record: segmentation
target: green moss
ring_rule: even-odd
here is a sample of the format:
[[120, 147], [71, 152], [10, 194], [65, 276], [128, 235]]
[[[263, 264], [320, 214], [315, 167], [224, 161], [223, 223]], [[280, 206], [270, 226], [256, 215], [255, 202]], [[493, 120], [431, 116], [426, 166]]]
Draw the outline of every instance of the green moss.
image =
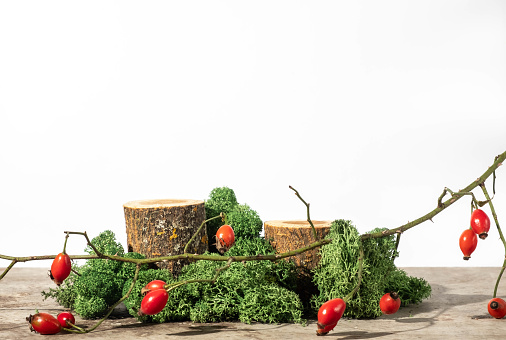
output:
[[274, 254], [275, 250], [268, 241], [263, 238], [258, 237], [254, 238], [250, 238], [236, 237], [233, 247], [223, 254], [226, 256], [250, 256], [259, 254], [263, 255]]
[[80, 315], [84, 318], [91, 319], [97, 318], [102, 316], [109, 306], [105, 299], [100, 297], [94, 296], [84, 296], [78, 295], [75, 300], [74, 309], [75, 312]]
[[[209, 238], [213, 241], [217, 231], [222, 224], [228, 224], [232, 226], [236, 239], [241, 238], [258, 239], [263, 227], [263, 223], [256, 211], [246, 204], [238, 204], [236, 196], [233, 190], [227, 187], [219, 187], [212, 190], [207, 201], [205, 203], [206, 217], [207, 219], [215, 217], [224, 212], [226, 216], [225, 222], [220, 219], [213, 220], [207, 223], [207, 230]], [[211, 252], [217, 252], [213, 245], [209, 248]]]
[[[103, 272], [97, 273], [92, 271], [88, 271], [80, 275], [73, 284], [78, 298], [80, 297], [84, 299], [94, 297], [103, 298], [107, 305], [111, 305], [121, 298], [122, 284], [120, 288], [120, 279], [119, 281], [114, 273], [109, 273]], [[87, 315], [80, 315], [86, 318], [90, 316]]]
[[[111, 260], [107, 259], [90, 259], [81, 267], [76, 266], [72, 267], [80, 274], [77, 275], [73, 273], [65, 280], [61, 286], [55, 289], [51, 288], [47, 291], [42, 292], [44, 299], [53, 298], [61, 305], [67, 308], [74, 309], [82, 318], [98, 318], [105, 314], [111, 306], [119, 300], [122, 296], [122, 291], [125, 281], [134, 276], [136, 265], [131, 263]], [[110, 230], [106, 230], [90, 241], [101, 253], [140, 259], [145, 257], [137, 253], [129, 253], [125, 254], [122, 245], [116, 241], [114, 233]], [[91, 247], [87, 246], [85, 251], [91, 254], [95, 254]], [[143, 265], [141, 269], [146, 270], [148, 265]]]
[[431, 287], [427, 281], [422, 278], [412, 277], [407, 274], [404, 270], [399, 269], [389, 274], [386, 293], [392, 291], [394, 291], [398, 293], [401, 300], [401, 305], [404, 306], [411, 304], [416, 304], [421, 303], [423, 299], [430, 297], [431, 293]]
[[[42, 291], [41, 294], [43, 296], [44, 300], [48, 298], [53, 298], [60, 305], [68, 309], [72, 309], [74, 305], [75, 299], [77, 294], [74, 287], [74, 283], [78, 276], [72, 272], [71, 272], [68, 278], [57, 288], [51, 288], [47, 291]], [[73, 264], [72, 269], [77, 269], [79, 268]]]
[[[124, 249], [120, 243], [116, 241], [116, 237], [114, 233], [110, 230], [105, 230], [97, 236], [90, 241], [96, 249], [103, 254], [112, 255], [116, 254], [120, 256], [124, 255]], [[95, 253], [90, 246], [86, 246], [85, 251], [86, 252], [93, 255]]]
[[[168, 284], [172, 277], [163, 270], [149, 270], [141, 273], [131, 295], [125, 302], [130, 314], [145, 322], [163, 322], [189, 320], [196, 322], [214, 322], [240, 320], [247, 322], [257, 321], [268, 322], [301, 322], [302, 306], [300, 298], [287, 287], [294, 284], [294, 265], [282, 260], [277, 264], [269, 261], [240, 263], [234, 262], [227, 270], [223, 271], [215, 283], [193, 283], [184, 285], [171, 291], [167, 305], [161, 312], [153, 316], [138, 317], [137, 313], [142, 299], [140, 292], [143, 286], [151, 280], [165, 278]], [[226, 265], [221, 261], [212, 261], [202, 260], [190, 264], [184, 267], [178, 277], [178, 281], [201, 279], [211, 279], [216, 274], [216, 269]], [[132, 282], [127, 280], [123, 289], [124, 294]], [[254, 308], [250, 305], [252, 300], [262, 304]]]
[[[227, 187], [218, 187], [213, 189], [209, 195], [209, 199], [205, 201], [205, 208], [206, 218], [209, 219], [218, 216], [222, 212], [226, 214], [230, 213], [234, 207], [238, 204], [235, 193], [233, 190]], [[207, 232], [210, 239], [212, 239], [216, 233], [218, 229], [223, 223], [220, 219], [216, 219], [207, 223]]]
[[262, 286], [258, 285], [247, 291], [239, 307], [239, 321], [246, 323], [256, 322], [271, 323], [290, 322], [303, 323], [302, 314], [303, 307], [298, 295], [291, 290], [273, 285], [266, 285]]
[[[121, 281], [121, 284], [124, 284], [125, 281], [129, 279], [133, 278], [136, 268], [136, 264], [127, 262], [122, 262], [122, 266], [116, 271], [117, 275]], [[144, 255], [134, 252], [125, 253], [123, 257], [127, 258], [138, 259], [144, 259], [145, 257]], [[147, 270], [149, 266], [146, 264], [142, 265], [141, 266], [140, 272]]]
[[[344, 315], [353, 318], [375, 318], [382, 314], [379, 308], [379, 301], [384, 292], [402, 290], [406, 302], [418, 302], [430, 295], [430, 287], [424, 280], [410, 277], [395, 267], [393, 260], [397, 255], [395, 248], [395, 236], [370, 239], [363, 242], [364, 254], [362, 281], [359, 291], [348, 302]], [[321, 259], [319, 266], [313, 271], [314, 281], [318, 288], [320, 294], [312, 297], [312, 303], [315, 313], [323, 303], [332, 298], [342, 298], [351, 292], [358, 282], [358, 265], [359, 251], [361, 239], [357, 230], [350, 221], [337, 220], [332, 223], [330, 232], [327, 237], [333, 239], [331, 243], [322, 247], [320, 251]], [[376, 229], [370, 232], [382, 231], [384, 229]]]
[[[319, 295], [312, 296], [312, 304], [316, 312], [322, 304], [331, 299], [338, 298], [342, 298], [354, 289], [358, 282], [358, 267], [357, 262], [359, 255], [359, 245], [360, 235], [350, 221], [337, 220], [332, 223], [328, 236], [333, 242], [320, 248], [320, 253], [321, 258], [318, 266], [313, 272], [313, 279], [319, 291]], [[351, 309], [348, 305], [344, 313], [349, 313]]]
[[255, 210], [251, 209], [247, 204], [237, 204], [227, 215], [227, 223], [233, 227], [234, 233], [236, 237], [249, 238], [257, 238], [262, 230], [263, 226], [263, 223], [258, 214]]

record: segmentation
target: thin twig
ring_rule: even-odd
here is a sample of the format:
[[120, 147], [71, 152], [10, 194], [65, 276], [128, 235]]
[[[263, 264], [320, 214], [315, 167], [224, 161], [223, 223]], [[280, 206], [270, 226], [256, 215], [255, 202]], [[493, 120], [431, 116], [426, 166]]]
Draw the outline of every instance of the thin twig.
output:
[[13, 259], [9, 265], [2, 273], [0, 276], [0, 280], [7, 274], [18, 261], [15, 259]]
[[203, 222], [202, 223], [195, 233], [193, 234], [191, 238], [186, 245], [184, 249], [183, 253], [186, 254], [188, 249], [190, 245], [196, 237], [198, 235], [205, 224], [210, 221], [219, 218], [224, 218], [224, 214], [222, 213], [220, 213], [220, 215], [214, 217], [206, 220]]
[[80, 232], [64, 231], [67, 235], [72, 234], [82, 235], [84, 236], [86, 240], [88, 245], [92, 248], [96, 255], [102, 258], [105, 256], [105, 255], [100, 252], [91, 242], [88, 236], [86, 231], [84, 232]]
[[66, 247], [69, 236], [69, 233], [66, 233], [64, 244], [63, 251], [63, 252], [61, 253], [66, 254]]
[[306, 207], [307, 213], [307, 220], [309, 223], [312, 229], [315, 240], [318, 241], [319, 238], [318, 237], [314, 226], [312, 221], [310, 217], [310, 204], [305, 201], [300, 195], [296, 189], [295, 189], [291, 186], [288, 187], [294, 191], [296, 196], [301, 200]]
[[[505, 255], [506, 253], [506, 241], [503, 234], [499, 224], [497, 215], [493, 204], [491, 199], [490, 198], [487, 190], [483, 182], [480, 186], [488, 202], [494, 220], [501, 240], [505, 249]], [[497, 292], [499, 284], [501, 280], [501, 278], [505, 270], [506, 264], [506, 255], [505, 257], [505, 261], [504, 259], [503, 264], [499, 274], [494, 288], [493, 297], [494, 299], [497, 295]]]

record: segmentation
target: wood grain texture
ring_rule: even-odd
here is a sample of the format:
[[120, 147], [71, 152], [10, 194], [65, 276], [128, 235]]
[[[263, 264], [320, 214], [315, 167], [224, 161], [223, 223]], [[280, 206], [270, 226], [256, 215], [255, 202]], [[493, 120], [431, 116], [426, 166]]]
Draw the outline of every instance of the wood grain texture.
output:
[[[264, 222], [264, 226], [265, 238], [270, 240], [271, 244], [276, 250], [277, 253], [282, 253], [302, 247], [317, 241], [314, 237], [312, 229], [309, 223], [304, 220], [274, 220]], [[293, 260], [298, 267], [302, 267], [306, 270], [311, 270], [318, 264], [319, 258], [318, 252], [319, 248], [314, 249], [289, 258]], [[312, 221], [315, 227], [317, 236], [322, 240], [329, 232], [332, 221]]]
[[[140, 253], [149, 258], [182, 254], [186, 245], [205, 219], [204, 201], [184, 199], [163, 199], [159, 200], [142, 200], [129, 202], [124, 205], [128, 250]], [[204, 226], [187, 252], [201, 254], [208, 250], [208, 239], [206, 229]], [[189, 262], [182, 260], [158, 262], [156, 266], [170, 270], [176, 277], [184, 265]]]

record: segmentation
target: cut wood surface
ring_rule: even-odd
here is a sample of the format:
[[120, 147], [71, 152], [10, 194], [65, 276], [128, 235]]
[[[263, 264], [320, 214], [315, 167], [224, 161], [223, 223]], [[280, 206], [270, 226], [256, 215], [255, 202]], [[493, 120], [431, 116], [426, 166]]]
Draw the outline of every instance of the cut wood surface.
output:
[[[272, 246], [275, 248], [277, 253], [283, 253], [303, 247], [317, 241], [314, 237], [312, 229], [307, 220], [274, 220], [264, 222], [265, 239], [270, 240]], [[289, 258], [294, 260], [295, 264], [299, 267], [309, 270], [313, 269], [318, 264], [319, 258], [319, 248], [317, 248]], [[312, 221], [318, 237], [322, 240], [329, 232], [332, 221]]]
[[[149, 258], [182, 254], [186, 245], [205, 219], [204, 201], [188, 199], [160, 199], [156, 200], [142, 200], [132, 201], [124, 204], [124, 210], [126, 225], [128, 251], [138, 252]], [[190, 246], [187, 252], [201, 254], [208, 250], [208, 239], [206, 229], [204, 226]], [[185, 260], [177, 260], [157, 263], [159, 268], [168, 268], [176, 277], [184, 265], [189, 263]]]

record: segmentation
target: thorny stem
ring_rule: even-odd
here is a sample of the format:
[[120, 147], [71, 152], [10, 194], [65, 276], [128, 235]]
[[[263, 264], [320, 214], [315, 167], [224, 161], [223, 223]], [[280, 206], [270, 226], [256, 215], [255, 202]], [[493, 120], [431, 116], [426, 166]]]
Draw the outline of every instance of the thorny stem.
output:
[[[16, 261], [17, 262], [24, 262], [42, 260], [48, 260], [53, 259], [58, 255], [46, 255], [36, 256], [18, 257], [14, 257], [0, 254], [0, 259]], [[119, 261], [123, 260], [117, 256], [107, 255], [100, 256], [96, 255], [69, 255], [70, 259], [74, 260], [75, 259], [86, 259], [86, 260], [90, 259], [109, 258], [118, 258]], [[124, 258], [125, 262], [135, 262], [128, 258]]]
[[446, 189], [439, 198], [437, 208], [431, 211], [425, 215], [413, 221], [407, 223], [399, 227], [375, 233], [368, 233], [361, 235], [362, 241], [371, 238], [379, 238], [391, 235], [397, 233], [402, 233], [425, 221], [430, 220], [439, 213], [454, 203], [465, 195], [466, 195], [486, 180], [489, 176], [493, 174], [506, 158], [506, 151], [496, 157], [494, 163], [478, 178], [463, 189], [456, 192], [446, 201], [442, 202], [443, 197], [446, 195]]
[[206, 220], [204, 221], [193, 235], [186, 245], [184, 249], [183, 253], [186, 254], [190, 245], [200, 232], [204, 225], [208, 222], [215, 219], [220, 218], [224, 219], [224, 214], [222, 213], [220, 213], [220, 215], [214, 217]]
[[309, 223], [312, 229], [314, 237], [315, 240], [318, 241], [318, 239], [316, 231], [313, 223], [310, 218], [310, 212], [309, 208], [310, 204], [305, 201], [300, 195], [296, 189], [295, 189], [291, 186], [288, 187], [294, 191], [296, 196], [301, 200], [306, 207], [307, 213], [307, 220]]
[[[475, 196], [473, 192], [466, 192], [460, 191], [457, 195], [469, 195], [472, 197], [471, 204], [471, 211], [480, 207], [484, 206], [490, 200], [484, 201], [478, 201]], [[442, 199], [446, 194], [446, 193], [450, 193], [453, 198], [457, 193], [453, 192], [453, 191], [446, 187], [445, 187], [441, 196], [439, 197], [438, 202], [438, 207], [442, 207], [443, 206]]]
[[[69, 257], [72, 259], [96, 259], [100, 258], [132, 263], [137, 264], [147, 264], [165, 261], [172, 261], [180, 259], [205, 260], [214, 261], [254, 261], [265, 260], [276, 261], [280, 259], [300, 254], [329, 243], [333, 240], [328, 239], [324, 239], [306, 246], [280, 254], [243, 256], [224, 256], [189, 254], [184, 254], [144, 259], [129, 258], [115, 255], [102, 254], [96, 250], [97, 255], [74, 255]], [[34, 256], [24, 257], [13, 257], [0, 254], [0, 259], [12, 260], [11, 264], [6, 268], [0, 277], [0, 279], [4, 277], [9, 270], [18, 262], [26, 262], [36, 260], [43, 260], [54, 259], [57, 255]], [[86, 232], [67, 232], [71, 234], [78, 234], [86, 237], [90, 246], [95, 249], [87, 237]]]
[[490, 198], [487, 190], [483, 182], [480, 186], [487, 200], [490, 208], [498, 231], [502, 242], [505, 249], [505, 259], [503, 262], [503, 264], [497, 279], [494, 289], [493, 298], [497, 297], [497, 292], [500, 281], [506, 267], [506, 241], [503, 234], [499, 224], [497, 215], [493, 204]]
[[[496, 156], [493, 164], [478, 178], [464, 189], [460, 190], [456, 193], [452, 191], [448, 188], [444, 188], [443, 192], [438, 199], [437, 208], [425, 215], [400, 227], [375, 233], [369, 233], [361, 235], [361, 241], [365, 240], [369, 238], [378, 238], [387, 236], [397, 234], [396, 247], [396, 251], [399, 244], [401, 234], [405, 231], [419, 224], [428, 220], [432, 220], [433, 217], [465, 195], [471, 195], [473, 199], [471, 203], [480, 206], [489, 203], [506, 251], [506, 243], [499, 226], [493, 205], [484, 185], [485, 180], [492, 174], [494, 175], [494, 193], [495, 191], [495, 171], [502, 163], [506, 158], [506, 152]], [[362, 269], [363, 261], [360, 261], [363, 256], [363, 249], [361, 249], [362, 252], [359, 258], [359, 281], [353, 291], [344, 298], [345, 301], [353, 296], [359, 289], [361, 283]], [[477, 201], [474, 195], [471, 191], [479, 185], [484, 190], [486, 201], [484, 202]], [[506, 256], [494, 290], [494, 296], [495, 298], [498, 285], [501, 277], [506, 268]], [[444, 202], [442, 201], [447, 192], [451, 193], [451, 198]]]
[[496, 224], [498, 232], [500, 236], [500, 238], [506, 250], [506, 241], [503, 234], [499, 224], [497, 215], [493, 204], [491, 199], [490, 198], [487, 190], [484, 184], [481, 184], [480, 186], [487, 200], [492, 213], [492, 215]]
[[279, 254], [265, 255], [237, 256], [226, 256], [190, 254], [185, 254], [169, 256], [144, 259], [125, 259], [129, 262], [132, 262], [144, 264], [165, 261], [171, 261], [179, 259], [204, 260], [215, 261], [227, 261], [231, 260], [240, 262], [243, 261], [252, 261], [265, 260], [276, 261], [280, 259], [300, 254], [312, 249], [319, 247], [326, 244], [331, 243], [332, 240], [328, 239], [324, 239], [294, 250]]
[[[32, 256], [26, 257], [15, 257], [3, 255], [0, 254], [0, 259], [8, 260], [12, 260], [8, 267], [4, 270], [0, 276], [0, 280], [9, 272], [16, 263], [21, 262], [25, 262], [37, 260], [48, 260], [56, 258], [57, 255]], [[78, 259], [97, 259], [101, 257], [94, 255], [80, 255], [78, 256], [69, 256], [71, 260]]]

